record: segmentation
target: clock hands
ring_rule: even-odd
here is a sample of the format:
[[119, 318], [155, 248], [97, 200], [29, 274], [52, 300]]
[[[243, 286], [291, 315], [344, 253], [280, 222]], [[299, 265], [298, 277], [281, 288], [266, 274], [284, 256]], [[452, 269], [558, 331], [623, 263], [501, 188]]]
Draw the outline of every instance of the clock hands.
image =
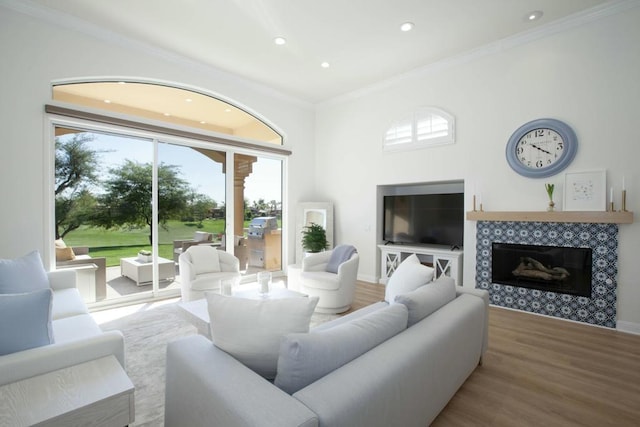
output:
[[541, 148], [534, 144], [531, 144], [532, 147], [538, 149], [538, 150], [550, 155], [552, 154], [548, 151]]

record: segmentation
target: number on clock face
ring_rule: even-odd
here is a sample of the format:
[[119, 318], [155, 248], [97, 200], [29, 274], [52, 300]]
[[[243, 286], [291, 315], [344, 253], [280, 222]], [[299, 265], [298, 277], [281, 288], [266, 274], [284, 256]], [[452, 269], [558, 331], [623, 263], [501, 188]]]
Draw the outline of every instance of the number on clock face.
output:
[[545, 168], [553, 164], [561, 158], [564, 148], [564, 142], [558, 133], [550, 129], [543, 128], [541, 129], [534, 129], [522, 136], [516, 145], [516, 156], [523, 166], [533, 169]]

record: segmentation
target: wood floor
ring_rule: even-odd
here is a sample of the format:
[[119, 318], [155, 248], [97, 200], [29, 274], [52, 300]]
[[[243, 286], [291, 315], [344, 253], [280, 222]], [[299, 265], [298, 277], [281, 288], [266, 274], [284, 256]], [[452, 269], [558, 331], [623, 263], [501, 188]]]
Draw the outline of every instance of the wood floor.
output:
[[[489, 348], [482, 365], [478, 367], [432, 424], [437, 427], [496, 426], [595, 426], [640, 426], [640, 336], [496, 307], [490, 307]], [[384, 286], [363, 282], [358, 282], [353, 310], [384, 299]]]

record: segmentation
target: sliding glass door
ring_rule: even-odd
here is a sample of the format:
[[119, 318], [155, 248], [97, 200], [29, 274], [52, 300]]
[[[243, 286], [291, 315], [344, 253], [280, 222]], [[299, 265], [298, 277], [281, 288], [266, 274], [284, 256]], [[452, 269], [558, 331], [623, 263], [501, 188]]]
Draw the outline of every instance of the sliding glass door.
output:
[[176, 296], [180, 294], [180, 272], [178, 259], [181, 253], [196, 244], [207, 244], [234, 254], [239, 258], [242, 274], [250, 279], [258, 270], [278, 271], [282, 269], [282, 159], [265, 157], [257, 153], [235, 153], [228, 147], [159, 135], [132, 134], [121, 128], [98, 131], [80, 127], [57, 125], [55, 129], [55, 226], [56, 268], [73, 268], [78, 271], [82, 295], [87, 302], [99, 305], [157, 297]]

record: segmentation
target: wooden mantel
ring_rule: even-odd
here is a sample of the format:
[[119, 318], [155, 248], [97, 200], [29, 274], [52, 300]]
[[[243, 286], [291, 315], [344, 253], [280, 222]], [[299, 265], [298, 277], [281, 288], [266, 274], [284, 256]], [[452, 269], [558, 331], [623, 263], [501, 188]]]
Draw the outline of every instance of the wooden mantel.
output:
[[554, 211], [555, 212], [539, 211], [532, 211], [528, 212], [520, 211], [468, 211], [466, 217], [467, 220], [476, 221], [492, 221], [515, 222], [554, 222], [577, 223], [606, 223], [629, 224], [633, 223], [633, 212], [628, 211], [620, 212], [585, 212], [587, 211], [576, 212]]

